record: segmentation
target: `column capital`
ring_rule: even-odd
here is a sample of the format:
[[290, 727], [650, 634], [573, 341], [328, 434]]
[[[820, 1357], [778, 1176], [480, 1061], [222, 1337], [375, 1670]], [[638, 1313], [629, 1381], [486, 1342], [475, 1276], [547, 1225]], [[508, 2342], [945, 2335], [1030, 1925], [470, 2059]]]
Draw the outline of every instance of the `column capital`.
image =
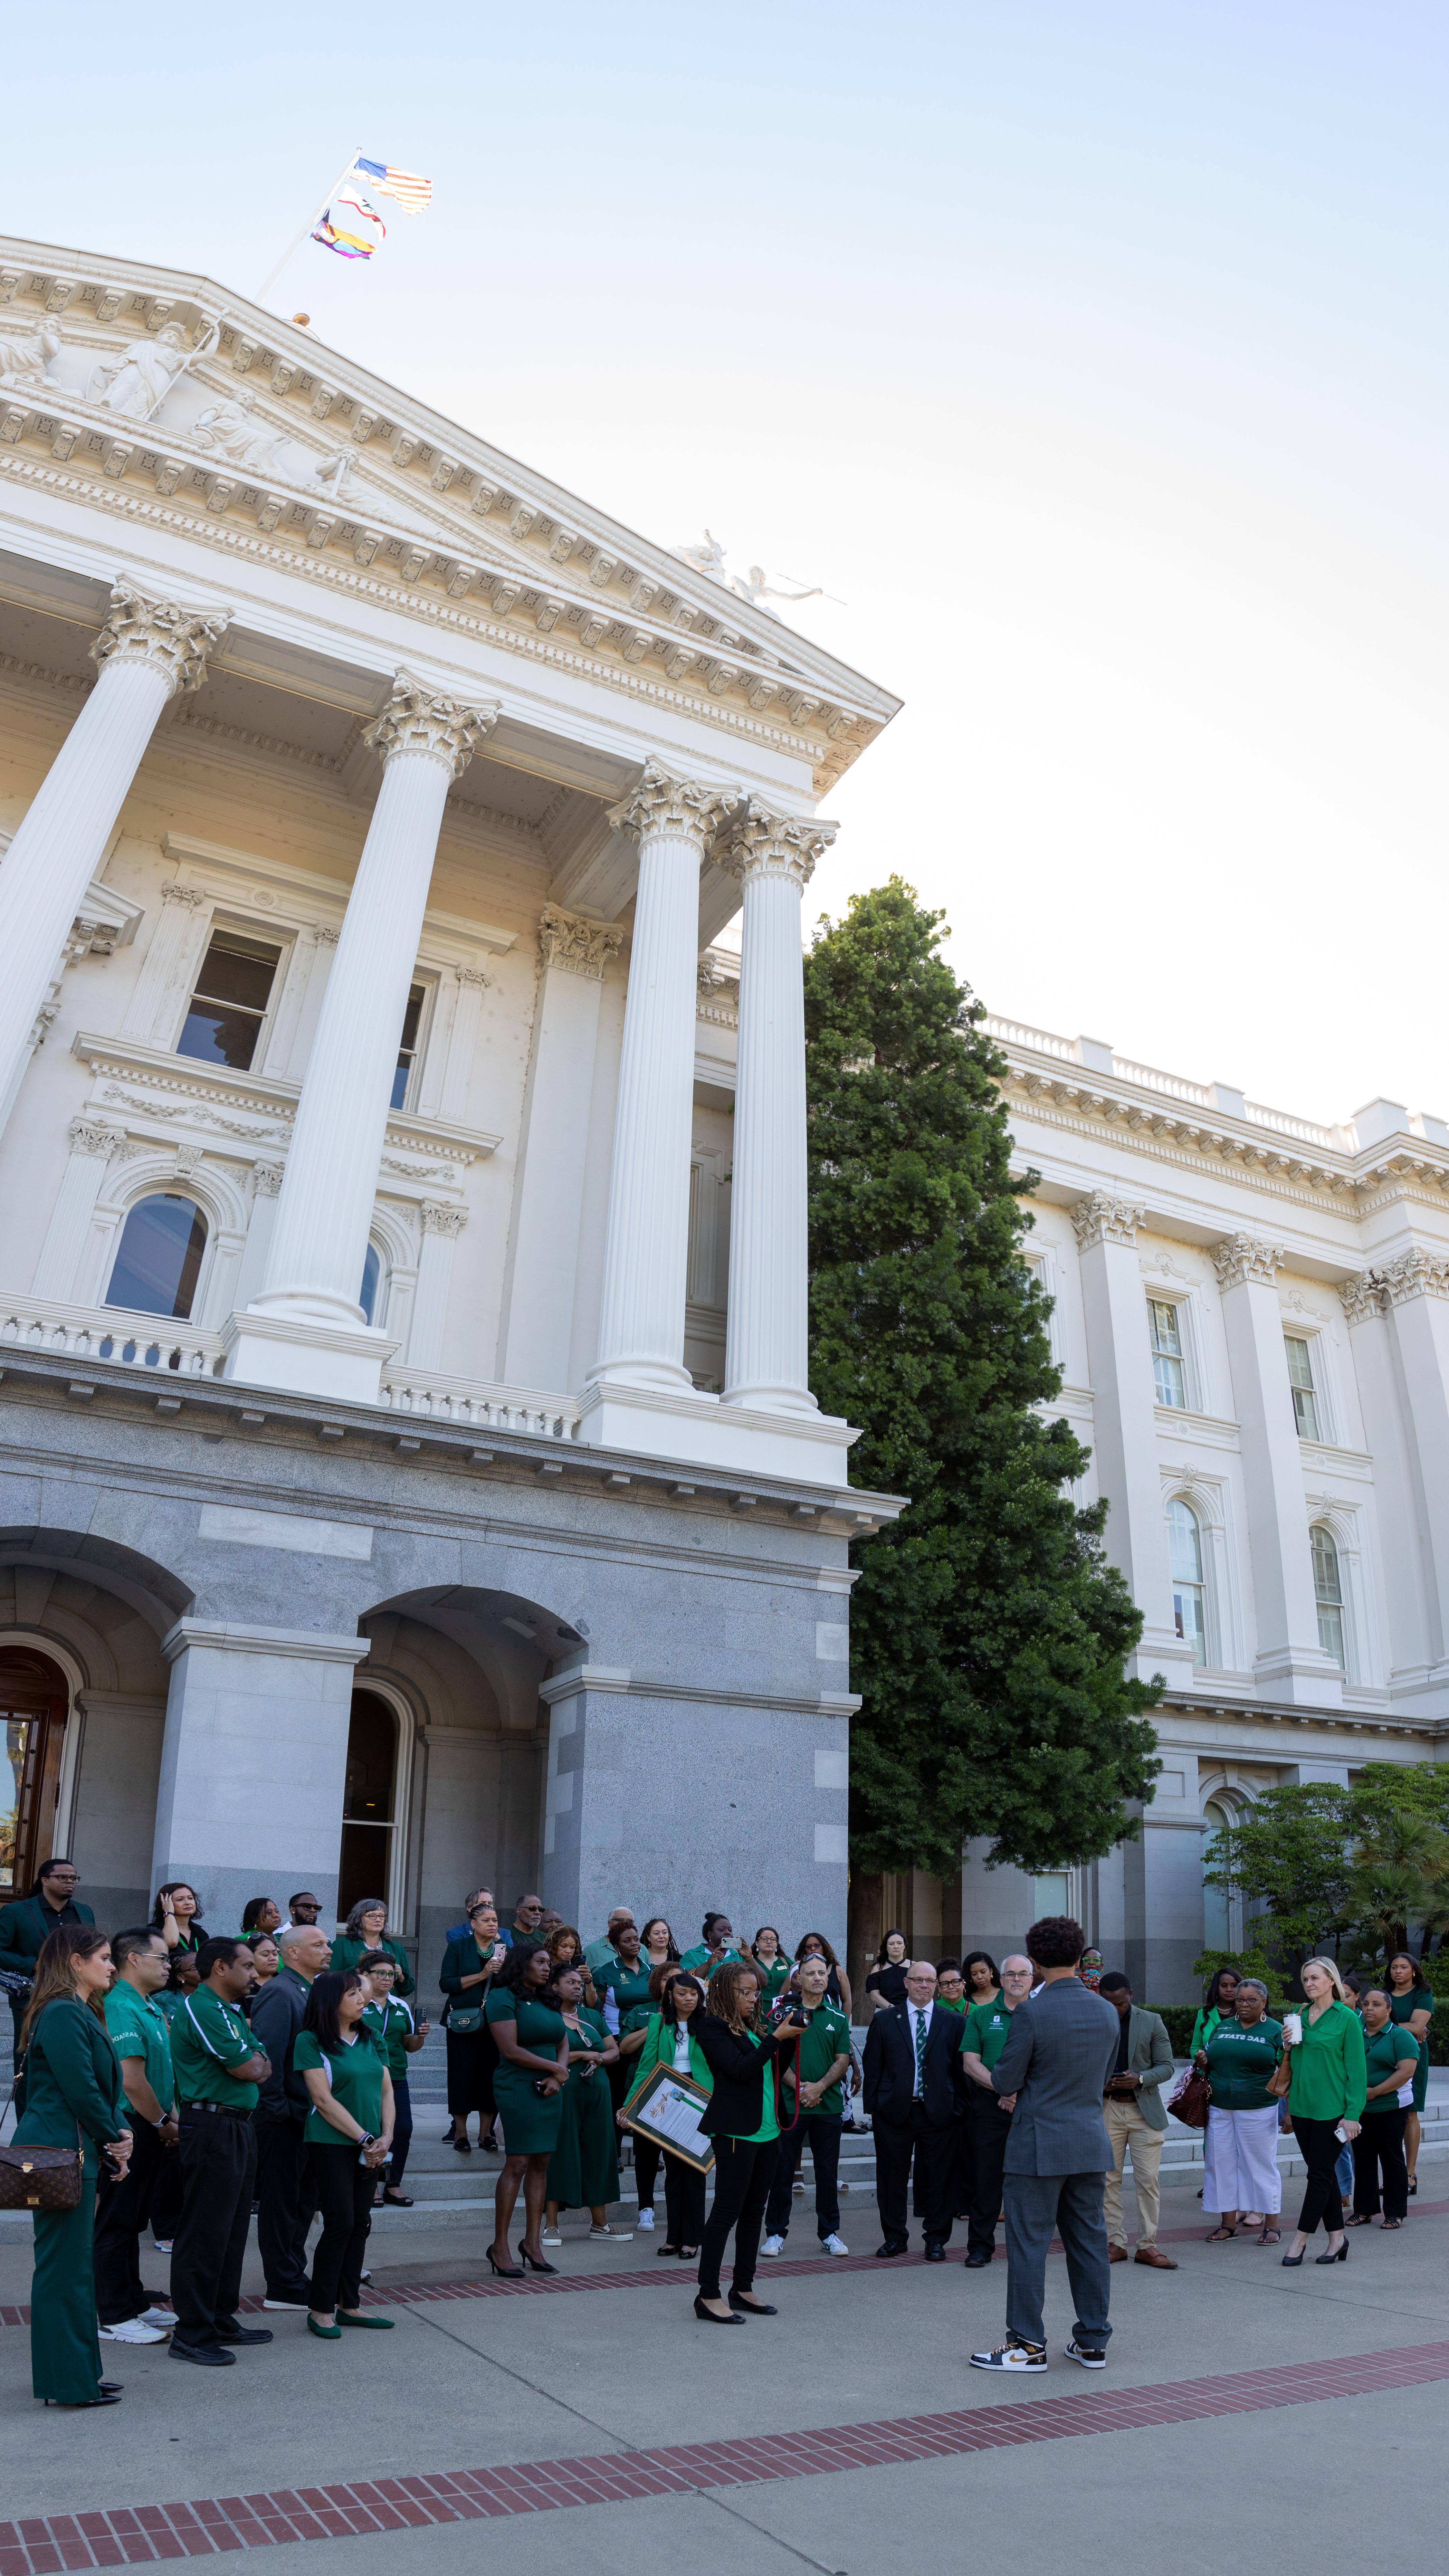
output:
[[1391, 1261], [1376, 1268], [1368, 1276], [1386, 1295], [1394, 1307], [1419, 1296], [1449, 1297], [1449, 1258], [1413, 1247]]
[[1130, 1247], [1134, 1245], [1137, 1231], [1146, 1221], [1146, 1207], [1119, 1199], [1107, 1192], [1094, 1191], [1073, 1206], [1071, 1215], [1079, 1246], [1083, 1250], [1105, 1241]]
[[594, 923], [550, 903], [543, 908], [539, 918], [539, 943], [543, 964], [600, 982], [608, 964], [617, 954], [624, 938], [621, 928]]
[[1381, 1317], [1384, 1311], [1383, 1283], [1380, 1274], [1372, 1269], [1355, 1275], [1339, 1283], [1339, 1293], [1349, 1325]]
[[98, 666], [148, 664], [164, 673], [172, 694], [188, 693], [200, 687], [205, 675], [208, 655], [224, 637], [230, 623], [229, 612], [206, 615], [186, 610], [174, 602], [150, 600], [128, 583], [113, 584], [108, 616], [91, 650]]
[[1224, 1289], [1246, 1283], [1272, 1285], [1276, 1271], [1286, 1263], [1286, 1248], [1238, 1232], [1212, 1247], [1212, 1256], [1219, 1284]]
[[647, 836], [665, 832], [695, 839], [703, 855], [709, 855], [716, 835], [732, 807], [739, 802], [738, 791], [724, 790], [691, 780], [675, 778], [650, 759], [639, 782], [609, 814], [610, 824], [641, 842]]
[[402, 671], [395, 676], [390, 702], [379, 717], [365, 729], [363, 739], [386, 762], [399, 753], [419, 754], [441, 762], [456, 780], [497, 722], [500, 709], [496, 700], [475, 705], [427, 690]]
[[70, 1123], [67, 1133], [72, 1153], [83, 1157], [108, 1160], [115, 1149], [125, 1140], [119, 1131], [102, 1122], [77, 1115]]
[[813, 873], [816, 862], [837, 836], [838, 825], [774, 815], [751, 796], [728, 817], [716, 837], [711, 853], [714, 863], [743, 883], [753, 877], [767, 875], [788, 876], [802, 891]]
[[432, 1202], [422, 1201], [419, 1210], [420, 1231], [425, 1235], [434, 1234], [455, 1239], [467, 1224], [467, 1210]]

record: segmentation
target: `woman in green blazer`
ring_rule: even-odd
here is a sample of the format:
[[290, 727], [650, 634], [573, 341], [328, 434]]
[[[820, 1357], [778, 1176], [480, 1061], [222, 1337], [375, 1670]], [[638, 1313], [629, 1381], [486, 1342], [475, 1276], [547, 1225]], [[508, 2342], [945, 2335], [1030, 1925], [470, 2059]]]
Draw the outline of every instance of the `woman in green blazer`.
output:
[[[659, 2011], [651, 2017], [626, 2101], [618, 2116], [623, 2127], [630, 2103], [659, 2067], [682, 2074], [687, 2072], [707, 2095], [712, 2091], [712, 2074], [694, 2030], [704, 2011], [705, 1995], [703, 1980], [683, 1971], [664, 1989]], [[705, 2176], [664, 2147], [666, 2242], [656, 2250], [658, 2255], [694, 2259], [702, 2237], [705, 2212]]]
[[405, 1998], [414, 1992], [414, 1982], [402, 1944], [385, 1934], [387, 1911], [385, 1901], [379, 1898], [365, 1898], [352, 1907], [342, 1932], [332, 1941], [329, 1962], [330, 1970], [349, 1973], [357, 1969], [361, 1957], [368, 1951], [381, 1950], [393, 1958], [397, 1970], [393, 1991]]
[[81, 2201], [73, 2211], [36, 2212], [31, 2334], [33, 2393], [47, 2403], [75, 2409], [116, 2403], [121, 2390], [102, 2378], [96, 2319], [93, 2255], [98, 2147], [109, 2146], [114, 2168], [124, 2177], [133, 2141], [123, 2112], [120, 2066], [102, 2015], [102, 1999], [113, 1981], [109, 1940], [92, 1927], [66, 1926], [47, 1937], [37, 1961], [33, 1991], [21, 2032], [28, 2077], [26, 2106], [16, 2130], [16, 2143], [83, 2149]]

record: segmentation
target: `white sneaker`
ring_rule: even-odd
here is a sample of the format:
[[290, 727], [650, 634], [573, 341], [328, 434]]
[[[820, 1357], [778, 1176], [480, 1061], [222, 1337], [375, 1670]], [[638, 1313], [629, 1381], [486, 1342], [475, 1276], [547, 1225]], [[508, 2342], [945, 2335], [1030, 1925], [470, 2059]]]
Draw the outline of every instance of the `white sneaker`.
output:
[[545, 2245], [554, 2246], [560, 2246], [563, 2242], [560, 2230], [545, 2228], [541, 2233], [540, 2242]]
[[776, 2257], [783, 2253], [785, 2246], [785, 2239], [776, 2233], [765, 2237], [760, 2250], [763, 2256]]
[[1074, 2337], [1064, 2348], [1065, 2355], [1088, 2369], [1102, 2369], [1106, 2367], [1107, 2357], [1104, 2349], [1081, 2346]]
[[1044, 2372], [1048, 2366], [1045, 2346], [1027, 2344], [1016, 2339], [1009, 2339], [1000, 2346], [970, 2355], [970, 2366], [1003, 2372]]
[[308, 2302], [304, 2300], [294, 2301], [265, 2297], [262, 2303], [263, 2309], [268, 2311], [304, 2314], [308, 2312]]
[[655, 2215], [652, 2207], [641, 2207], [638, 2212], [636, 2223], [639, 2232], [653, 2232], [655, 2227]]
[[822, 2252], [834, 2256], [846, 2256], [849, 2252], [849, 2248], [838, 2233], [833, 2233], [819, 2241]]
[[166, 2329], [147, 2324], [137, 2317], [111, 2326], [102, 2324], [98, 2326], [98, 2338], [131, 2345], [155, 2344], [166, 2340]]
[[167, 2330], [174, 2328], [179, 2321], [178, 2314], [162, 2303], [154, 2303], [141, 2313], [141, 2322]]

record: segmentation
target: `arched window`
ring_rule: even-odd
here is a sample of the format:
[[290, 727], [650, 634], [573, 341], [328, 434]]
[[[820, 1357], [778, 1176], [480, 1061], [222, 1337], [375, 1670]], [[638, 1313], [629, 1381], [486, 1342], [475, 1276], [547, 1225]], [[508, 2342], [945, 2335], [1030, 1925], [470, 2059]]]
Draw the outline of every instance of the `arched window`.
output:
[[380, 1321], [380, 1298], [384, 1277], [382, 1258], [376, 1246], [369, 1241], [365, 1257], [359, 1299], [367, 1324], [371, 1326]]
[[1207, 1663], [1205, 1595], [1201, 1533], [1196, 1515], [1180, 1497], [1168, 1505], [1168, 1516], [1175, 1630], [1178, 1637], [1190, 1645], [1195, 1667]]
[[1341, 1670], [1345, 1668], [1343, 1599], [1337, 1547], [1330, 1530], [1317, 1524], [1311, 1531], [1311, 1551], [1320, 1648], [1331, 1655]]
[[[1231, 1950], [1234, 1946], [1233, 1910], [1228, 1889], [1205, 1882], [1203, 1888], [1203, 1936], [1205, 1949]], [[1212, 1839], [1233, 1821], [1232, 1813], [1224, 1802], [1214, 1799], [1206, 1805], [1203, 1821], [1205, 1866]]]
[[207, 1234], [206, 1218], [192, 1200], [171, 1192], [146, 1197], [131, 1209], [124, 1224], [104, 1303], [133, 1311], [180, 1319], [190, 1318]]
[[388, 1898], [392, 1890], [393, 1838], [395, 1828], [398, 1721], [393, 1707], [377, 1693], [360, 1690], [352, 1698], [346, 1770], [338, 1904], [339, 1916], [344, 1919], [353, 1905], [369, 1894]]

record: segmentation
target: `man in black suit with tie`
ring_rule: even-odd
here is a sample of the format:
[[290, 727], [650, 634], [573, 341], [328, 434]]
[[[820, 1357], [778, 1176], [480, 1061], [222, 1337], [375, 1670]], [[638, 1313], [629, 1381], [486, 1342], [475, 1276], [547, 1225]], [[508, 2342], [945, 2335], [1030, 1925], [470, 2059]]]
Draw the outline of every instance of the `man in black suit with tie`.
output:
[[877, 2013], [868, 2033], [864, 2055], [863, 2105], [873, 2121], [876, 2156], [877, 2197], [885, 2238], [876, 2253], [885, 2259], [903, 2253], [908, 2246], [907, 2189], [913, 2152], [924, 2219], [926, 2260], [942, 2261], [953, 2222], [955, 2152], [961, 2108], [958, 2080], [959, 2054], [965, 2025], [962, 2017], [935, 2004], [936, 1970], [926, 1961], [911, 1961], [906, 1970], [906, 2001]]

